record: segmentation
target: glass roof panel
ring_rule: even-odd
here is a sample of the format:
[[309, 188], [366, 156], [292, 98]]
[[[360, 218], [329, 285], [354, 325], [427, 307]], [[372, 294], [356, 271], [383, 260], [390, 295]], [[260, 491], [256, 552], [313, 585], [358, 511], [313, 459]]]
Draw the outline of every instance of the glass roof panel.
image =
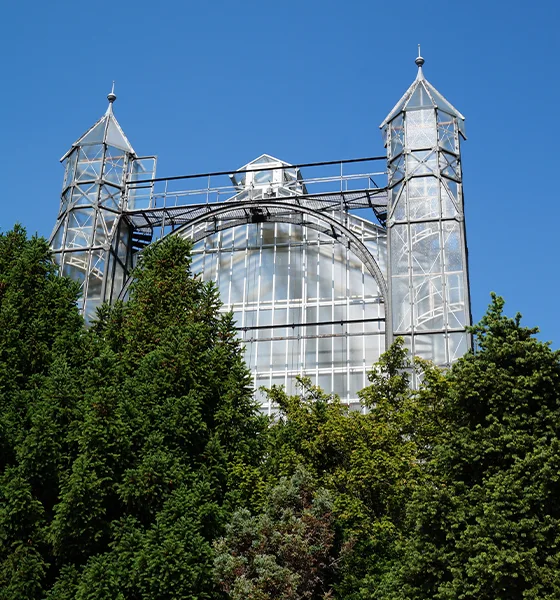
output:
[[131, 146], [116, 120], [111, 114], [109, 120], [106, 137], [106, 143], [117, 148], [124, 150], [127, 152], [134, 154], [134, 151]]
[[432, 107], [434, 106], [434, 104], [423, 83], [424, 82], [419, 82], [416, 88], [408, 101], [405, 105], [405, 109]]
[[457, 116], [462, 116], [432, 85], [428, 84], [430, 93], [433, 97], [437, 107], [452, 115]]
[[81, 138], [76, 143], [76, 145], [96, 144], [100, 144], [104, 141], [105, 129], [105, 119], [103, 118], [97, 123]]
[[272, 162], [280, 162], [268, 155], [264, 155], [248, 164], [255, 165], [264, 164], [268, 164]]

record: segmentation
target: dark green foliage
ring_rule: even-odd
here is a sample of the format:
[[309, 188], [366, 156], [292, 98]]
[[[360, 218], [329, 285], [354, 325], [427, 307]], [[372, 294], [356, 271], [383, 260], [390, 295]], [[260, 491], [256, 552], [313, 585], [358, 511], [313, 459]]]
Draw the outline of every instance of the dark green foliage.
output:
[[260, 515], [254, 517], [246, 508], [236, 511], [227, 529], [227, 535], [216, 544], [215, 574], [220, 585], [232, 600], [319, 600], [331, 597], [332, 591], [331, 586], [335, 569], [335, 532], [332, 495], [325, 489], [317, 489], [310, 474], [299, 466], [291, 479], [284, 478], [271, 490], [267, 504]]
[[447, 428], [441, 443], [434, 448], [433, 459], [426, 465], [427, 481], [417, 492], [409, 508], [411, 528], [392, 598], [475, 599], [560, 598], [560, 494], [560, 355], [532, 336], [537, 331], [520, 326], [520, 315], [511, 320], [502, 314], [503, 300], [494, 296], [488, 312], [474, 330], [478, 351], [460, 360], [448, 375], [449, 391], [445, 398]]
[[[362, 402], [369, 408], [366, 413], [349, 412], [337, 397], [329, 396], [305, 379], [300, 380], [300, 395], [289, 396], [280, 388], [272, 388], [270, 395], [280, 409], [280, 417], [269, 429], [267, 459], [263, 466], [264, 476], [269, 485], [280, 476], [289, 476], [298, 468], [304, 468], [316, 478], [319, 485], [329, 490], [333, 498], [333, 512], [341, 540], [338, 550], [336, 579], [331, 581], [341, 598], [362, 598], [360, 589], [365, 588], [363, 598], [371, 597], [369, 588], [382, 585], [389, 568], [399, 558], [397, 543], [401, 540], [406, 502], [423, 476], [421, 466], [437, 427], [436, 418], [442, 408], [424, 388], [419, 394], [410, 391], [407, 374], [412, 367], [404, 349], [402, 340], [398, 340], [381, 358], [370, 374], [371, 385], [361, 392]], [[425, 380], [441, 385], [441, 374], [428, 364], [423, 363], [414, 368], [424, 372]], [[263, 511], [267, 510], [268, 495], [263, 494]]]
[[[191, 276], [189, 243], [174, 237], [146, 248], [127, 302], [101, 308], [96, 322], [86, 331], [76, 308], [78, 285], [58, 276], [46, 243], [18, 228], [0, 236], [0, 599], [101, 600], [197, 599], [340, 598], [346, 600], [552, 599], [560, 597], [560, 354], [534, 338], [534, 331], [503, 315], [503, 301], [495, 296], [486, 317], [473, 330], [477, 347], [444, 374], [422, 359], [411, 362], [399, 339], [373, 367], [369, 386], [360, 393], [366, 412], [351, 414], [339, 400], [302, 379], [300, 393], [291, 397], [278, 387], [269, 392], [279, 408], [279, 418], [272, 424], [258, 414], [231, 315], [220, 315], [216, 289]], [[408, 377], [415, 369], [422, 378], [420, 390], [410, 391]]]
[[146, 249], [127, 303], [101, 309], [98, 320], [87, 333], [75, 307], [78, 287], [57, 275], [44, 240], [27, 240], [24, 231], [17, 230], [0, 238], [0, 322], [4, 328], [0, 348], [2, 476], [0, 480], [0, 598], [159, 599], [220, 597], [214, 586], [212, 541], [223, 532], [231, 510], [245, 500], [243, 476], [258, 466], [266, 423], [253, 401], [249, 375], [230, 315], [220, 316], [216, 289], [191, 276], [189, 243], [174, 237]]
[[[473, 330], [477, 347], [444, 374], [419, 358], [411, 365], [399, 339], [370, 372], [371, 385], [360, 394], [368, 414], [349, 414], [339, 402], [302, 380], [302, 394], [290, 398], [280, 389], [270, 391], [280, 408], [280, 420], [270, 428], [268, 460], [263, 467], [264, 479], [270, 483], [275, 477], [290, 475], [299, 464], [305, 466], [332, 495], [335, 524], [342, 541], [337, 559], [338, 570], [333, 584], [336, 596], [345, 599], [453, 599], [560, 598], [560, 441], [560, 354], [534, 338], [535, 331], [521, 326], [519, 316], [512, 320], [503, 315], [503, 301], [495, 296], [487, 314]], [[416, 393], [408, 388], [408, 375], [413, 367], [420, 372], [423, 383]]]
[[76, 399], [67, 393], [72, 387], [76, 369], [82, 361], [83, 326], [76, 307], [78, 289], [75, 283], [58, 277], [46, 241], [38, 238], [27, 239], [26, 231], [18, 226], [0, 237], [0, 598], [40, 598], [44, 583], [52, 568], [48, 547], [48, 523], [58, 496], [61, 469], [68, 459], [70, 448], [65, 431], [74, 414]]

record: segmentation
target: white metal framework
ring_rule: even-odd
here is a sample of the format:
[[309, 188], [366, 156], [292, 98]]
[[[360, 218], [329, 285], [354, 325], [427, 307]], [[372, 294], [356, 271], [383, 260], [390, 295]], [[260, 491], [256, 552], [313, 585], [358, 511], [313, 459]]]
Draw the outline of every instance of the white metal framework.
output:
[[395, 334], [404, 336], [411, 351], [446, 366], [466, 351], [470, 342], [466, 329], [470, 319], [461, 180], [459, 136], [464, 135], [463, 118], [422, 76], [422, 58], [418, 58], [419, 73], [414, 83], [382, 124], [387, 150], [388, 172], [377, 166], [385, 157], [293, 165], [265, 154], [235, 171], [155, 179], [155, 157], [138, 158], [113, 115], [114, 92], [108, 96], [110, 104], [106, 114], [76, 142], [62, 160], [67, 164], [61, 206], [50, 243], [63, 273], [83, 283], [82, 310], [89, 321], [101, 303], [126, 296], [131, 269], [146, 244], [167, 235], [181, 235], [194, 240], [193, 269], [218, 285], [225, 310], [233, 311], [257, 387], [284, 384], [290, 391], [296, 374], [308, 375], [325, 390], [337, 392], [350, 406], [359, 408], [357, 392], [366, 385], [367, 372]]
[[460, 137], [465, 138], [463, 117], [424, 77], [422, 67], [425, 61], [420, 56], [415, 60], [419, 70], [416, 79], [382, 124], [387, 149], [389, 208], [387, 224], [390, 262], [388, 278], [392, 310], [392, 328], [395, 335], [402, 335], [412, 353], [432, 360], [437, 364], [447, 366], [466, 352], [470, 342], [466, 327], [470, 322], [470, 315], [460, 153]]

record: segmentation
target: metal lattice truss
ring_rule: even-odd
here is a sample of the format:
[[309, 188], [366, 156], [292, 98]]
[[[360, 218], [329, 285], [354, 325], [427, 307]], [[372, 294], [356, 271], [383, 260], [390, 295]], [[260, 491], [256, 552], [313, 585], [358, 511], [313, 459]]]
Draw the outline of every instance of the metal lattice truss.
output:
[[[133, 237], [139, 248], [162, 236], [172, 233], [187, 235], [195, 242], [220, 231], [250, 223], [279, 222], [295, 224], [313, 229], [346, 245], [359, 257], [376, 280], [385, 298], [387, 294], [386, 278], [357, 232], [353, 231], [347, 215], [361, 211], [375, 217], [380, 226], [384, 227], [387, 214], [387, 189], [377, 187], [374, 178], [383, 174], [378, 172], [343, 174], [344, 164], [359, 165], [378, 159], [366, 159], [305, 165], [310, 172], [314, 168], [335, 167], [341, 174], [303, 178], [300, 166], [294, 166], [264, 154], [229, 177], [233, 185], [217, 185], [178, 191], [165, 190], [151, 195], [149, 205], [144, 208], [129, 208], [138, 205], [138, 201], [128, 202], [129, 209], [122, 214], [133, 230]], [[154, 183], [153, 179], [129, 183], [128, 196], [136, 198], [139, 190], [149, 189]], [[195, 180], [224, 177], [225, 173], [208, 174], [187, 178]], [[321, 187], [324, 191], [310, 194], [309, 189]]]
[[385, 189], [366, 189], [343, 192], [335, 192], [320, 194], [296, 194], [273, 196], [262, 196], [239, 198], [235, 196], [228, 200], [225, 212], [221, 214], [222, 203], [201, 203], [130, 210], [126, 212], [129, 221], [135, 230], [153, 230], [163, 227], [177, 228], [193, 222], [204, 220], [217, 224], [217, 215], [220, 214], [220, 221], [227, 219], [236, 219], [242, 222], [261, 222], [274, 219], [275, 216], [293, 212], [303, 208], [319, 214], [325, 214], [342, 211], [347, 212], [362, 209], [371, 209], [381, 224], [385, 224], [387, 209], [387, 195]]

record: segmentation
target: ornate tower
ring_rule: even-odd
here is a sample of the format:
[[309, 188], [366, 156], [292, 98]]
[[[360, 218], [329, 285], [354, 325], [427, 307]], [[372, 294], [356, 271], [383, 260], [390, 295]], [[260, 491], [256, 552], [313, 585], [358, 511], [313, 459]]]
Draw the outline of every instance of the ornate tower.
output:
[[424, 77], [422, 67], [425, 60], [419, 55], [416, 61], [418, 71], [416, 79], [382, 124], [388, 160], [388, 285], [392, 308], [392, 328], [394, 336], [403, 336], [411, 353], [427, 358], [442, 366], [448, 365], [465, 353], [470, 344], [470, 337], [466, 330], [471, 321], [470, 312], [460, 153], [460, 138], [465, 139], [464, 118]]
[[[59, 212], [50, 242], [56, 260], [61, 268], [61, 273], [79, 281], [82, 287], [81, 308], [86, 319], [91, 320], [95, 315], [96, 308], [105, 300], [113, 300], [121, 289], [125, 277], [132, 265], [134, 242], [131, 238], [131, 228], [123, 214], [126, 209], [125, 203], [132, 204], [134, 199], [125, 200], [125, 182], [146, 166], [146, 160], [136, 159], [136, 154], [113, 114], [113, 106], [116, 96], [113, 91], [108, 95], [109, 105], [105, 114], [82, 136], [71, 147], [61, 160], [65, 165], [65, 174]], [[153, 176], [155, 161], [151, 159], [153, 165], [148, 176]]]

